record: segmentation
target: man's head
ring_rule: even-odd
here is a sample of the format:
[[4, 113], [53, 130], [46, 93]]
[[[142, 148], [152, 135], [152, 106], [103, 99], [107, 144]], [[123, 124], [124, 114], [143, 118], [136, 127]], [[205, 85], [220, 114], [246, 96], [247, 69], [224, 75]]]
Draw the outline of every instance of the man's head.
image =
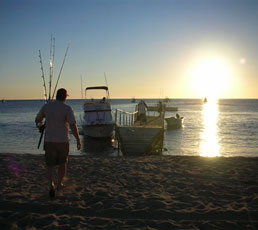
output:
[[69, 96], [67, 93], [66, 89], [62, 88], [58, 89], [58, 90], [56, 94], [56, 100], [63, 101], [65, 101], [67, 97], [68, 96]]

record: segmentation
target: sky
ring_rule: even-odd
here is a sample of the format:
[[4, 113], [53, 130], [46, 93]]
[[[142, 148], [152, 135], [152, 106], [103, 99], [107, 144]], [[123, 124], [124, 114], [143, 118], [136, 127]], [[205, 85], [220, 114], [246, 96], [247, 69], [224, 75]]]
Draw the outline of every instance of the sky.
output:
[[82, 98], [81, 87], [106, 85], [105, 76], [106, 76], [111, 98], [202, 98], [208, 96], [220, 98], [258, 98], [258, 0], [69, 0], [0, 0], [0, 99], [44, 99], [43, 85], [38, 54], [41, 50], [45, 78], [48, 90], [50, 45], [51, 34], [55, 37], [55, 47], [53, 85], [55, 85], [64, 57], [67, 46], [70, 45], [62, 72], [58, 87], [63, 87], [67, 89], [71, 99]]

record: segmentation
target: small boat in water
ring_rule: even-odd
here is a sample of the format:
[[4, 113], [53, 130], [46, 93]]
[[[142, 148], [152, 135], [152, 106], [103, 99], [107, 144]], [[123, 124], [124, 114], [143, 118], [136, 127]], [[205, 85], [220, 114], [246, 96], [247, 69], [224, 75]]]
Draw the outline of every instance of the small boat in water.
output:
[[176, 113], [176, 117], [172, 117], [166, 118], [165, 119], [167, 123], [167, 127], [173, 129], [181, 128], [183, 124], [184, 118], [185, 117], [181, 117], [177, 114]]
[[[112, 136], [113, 134], [115, 124], [114, 123], [112, 118], [111, 107], [110, 103], [108, 87], [106, 86], [96, 86], [94, 87], [87, 87], [85, 90], [85, 102], [83, 106], [84, 112], [84, 114], [82, 123], [83, 133], [86, 136], [96, 138], [107, 138]], [[87, 99], [87, 92], [91, 90], [104, 90], [106, 94], [106, 96], [101, 99]]]

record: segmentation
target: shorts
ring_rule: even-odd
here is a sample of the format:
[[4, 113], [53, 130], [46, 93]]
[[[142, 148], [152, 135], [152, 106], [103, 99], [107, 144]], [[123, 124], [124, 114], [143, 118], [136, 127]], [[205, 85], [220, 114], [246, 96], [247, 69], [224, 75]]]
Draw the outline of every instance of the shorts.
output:
[[51, 166], [60, 165], [68, 162], [69, 148], [69, 142], [60, 142], [62, 143], [54, 142], [45, 142], [44, 145], [45, 155], [45, 159], [46, 165]]
[[143, 122], [146, 122], [146, 114], [139, 114], [139, 120]]

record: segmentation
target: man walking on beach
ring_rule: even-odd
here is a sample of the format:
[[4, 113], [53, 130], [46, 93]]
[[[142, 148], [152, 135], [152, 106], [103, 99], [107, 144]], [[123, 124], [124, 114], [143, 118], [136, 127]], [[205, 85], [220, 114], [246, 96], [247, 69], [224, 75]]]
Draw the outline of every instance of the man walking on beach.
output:
[[50, 197], [55, 197], [55, 186], [53, 180], [53, 172], [54, 166], [58, 166], [58, 174], [57, 189], [61, 188], [64, 186], [62, 182], [66, 171], [66, 166], [68, 161], [69, 147], [68, 124], [70, 125], [70, 128], [77, 142], [77, 148], [79, 151], [81, 147], [81, 143], [77, 126], [73, 110], [69, 105], [65, 104], [66, 99], [68, 95], [66, 89], [62, 88], [57, 91], [56, 96], [56, 100], [48, 103], [43, 106], [37, 115], [35, 121], [37, 125], [41, 123], [45, 117], [46, 122], [45, 143], [44, 141], [45, 158], [47, 170], [47, 175], [49, 182], [50, 189], [49, 192]]

